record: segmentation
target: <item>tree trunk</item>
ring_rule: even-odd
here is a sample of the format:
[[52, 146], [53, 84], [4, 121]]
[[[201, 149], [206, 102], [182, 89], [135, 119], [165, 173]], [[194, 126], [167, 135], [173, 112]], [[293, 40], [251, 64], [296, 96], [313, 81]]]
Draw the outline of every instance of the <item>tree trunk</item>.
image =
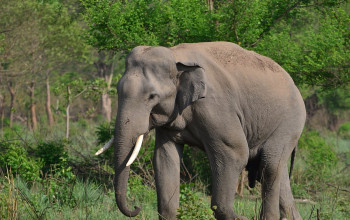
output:
[[111, 104], [111, 98], [110, 98], [108, 93], [105, 93], [101, 95], [101, 99], [102, 113], [105, 118], [108, 122], [111, 122], [111, 115], [112, 111]]
[[208, 0], [208, 3], [209, 11], [213, 11], [214, 7], [214, 4], [213, 0]]
[[1, 120], [0, 124], [1, 128], [0, 126], [1, 132], [1, 137], [3, 137], [3, 126], [5, 111], [4, 113], [5, 103], [5, 95], [4, 97], [1, 93], [0, 95], [0, 120]]
[[46, 99], [46, 110], [48, 121], [50, 128], [53, 125], [54, 121], [51, 109], [51, 97], [50, 92], [49, 75], [49, 69], [46, 74], [46, 92], [47, 96]]
[[26, 123], [28, 130], [32, 130], [32, 128], [31, 123], [29, 119], [30, 119], [30, 113], [31, 115], [30, 110], [31, 109], [27, 109], [26, 112]]
[[14, 115], [13, 116], [14, 110], [14, 105], [16, 92], [16, 88], [14, 87], [13, 86], [12, 82], [8, 82], [8, 84], [7, 84], [10, 95], [10, 120], [9, 125], [11, 129], [13, 125], [13, 121]]
[[[108, 93], [111, 87], [112, 80], [115, 66], [114, 55], [112, 54], [107, 54], [107, 56], [105, 52], [99, 52], [99, 59], [94, 64], [97, 69], [98, 75], [99, 77], [104, 79], [105, 80], [107, 84], [107, 88], [106, 92], [101, 95], [101, 110], [102, 114], [107, 121], [110, 122], [112, 113], [111, 100]], [[111, 64], [107, 64], [108, 60], [113, 62]]]
[[30, 104], [31, 118], [31, 122], [33, 131], [35, 131], [37, 128], [37, 122], [36, 111], [35, 96], [35, 92], [34, 94], [35, 88], [35, 83], [36, 82], [32, 81], [29, 88], [30, 94]]
[[69, 136], [70, 118], [70, 106], [71, 92], [69, 84], [67, 87], [67, 99], [66, 114], [66, 137], [68, 140]]
[[107, 83], [107, 92], [103, 94], [102, 94], [101, 98], [102, 102], [102, 113], [108, 122], [111, 122], [112, 113], [111, 100], [110, 95], [109, 97], [108, 91], [110, 90], [113, 76], [114, 68], [114, 63], [113, 61], [111, 68], [110, 75], [106, 76], [105, 75], [105, 79]]

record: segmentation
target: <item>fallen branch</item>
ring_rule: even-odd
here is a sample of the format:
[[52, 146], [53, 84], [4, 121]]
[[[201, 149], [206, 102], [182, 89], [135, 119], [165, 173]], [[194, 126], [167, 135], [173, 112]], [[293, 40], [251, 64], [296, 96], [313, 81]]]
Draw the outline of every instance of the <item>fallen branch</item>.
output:
[[294, 201], [297, 203], [308, 203], [314, 205], [318, 204], [317, 203], [308, 199], [295, 199]]
[[339, 186], [335, 186], [331, 184], [327, 183], [326, 184], [326, 185], [336, 188], [338, 189], [336, 190], [338, 190], [350, 193], [350, 190], [342, 188], [339, 188]]

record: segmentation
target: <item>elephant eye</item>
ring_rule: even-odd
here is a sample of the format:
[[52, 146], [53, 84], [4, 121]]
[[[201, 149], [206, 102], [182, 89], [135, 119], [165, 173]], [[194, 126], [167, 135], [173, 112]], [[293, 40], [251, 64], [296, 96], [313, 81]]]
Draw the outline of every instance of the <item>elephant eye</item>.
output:
[[154, 93], [150, 94], [149, 98], [150, 100], [155, 98], [156, 96], [156, 94], [152, 94]]

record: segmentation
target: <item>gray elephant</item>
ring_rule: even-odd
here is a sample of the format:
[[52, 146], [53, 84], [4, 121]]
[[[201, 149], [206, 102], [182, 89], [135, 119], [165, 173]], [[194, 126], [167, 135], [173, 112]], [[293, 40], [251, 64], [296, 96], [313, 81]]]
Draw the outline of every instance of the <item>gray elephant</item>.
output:
[[126, 58], [126, 70], [118, 84], [118, 111], [116, 121], [114, 138], [97, 153], [100, 153], [110, 146], [114, 144], [115, 170], [114, 182], [116, 201], [121, 212], [127, 216], [136, 216], [142, 209], [136, 206], [133, 211], [128, 208], [126, 202], [126, 194], [130, 165], [136, 157], [141, 145], [143, 135], [155, 127], [156, 133], [156, 145], [154, 155], [154, 165], [159, 215], [161, 219], [175, 219], [179, 205], [180, 165], [184, 144], [197, 147], [205, 151], [209, 159], [212, 173], [212, 191], [211, 206], [217, 219], [247, 219], [235, 213], [232, 207], [239, 175], [244, 168], [248, 169], [249, 184], [253, 187], [256, 180], [262, 183], [262, 207], [260, 219], [274, 220], [282, 218], [302, 219], [295, 205], [290, 185], [287, 166], [288, 159], [296, 147], [303, 128], [306, 116], [304, 103], [298, 90], [288, 73], [272, 60], [254, 52], [246, 50], [235, 44], [226, 42], [182, 44], [171, 48], [142, 46], [134, 48]]

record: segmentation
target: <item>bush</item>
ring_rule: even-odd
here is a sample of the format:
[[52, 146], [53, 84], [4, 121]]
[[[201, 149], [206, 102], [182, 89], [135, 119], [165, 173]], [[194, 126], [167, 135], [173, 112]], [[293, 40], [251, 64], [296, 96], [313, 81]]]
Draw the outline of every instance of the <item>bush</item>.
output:
[[307, 166], [304, 172], [306, 177], [305, 181], [320, 182], [329, 178], [332, 174], [333, 170], [336, 166], [338, 161], [335, 151], [332, 146], [326, 143], [325, 138], [321, 137], [319, 133], [315, 131], [309, 132], [304, 132], [301, 137], [299, 141], [299, 147], [304, 155], [305, 157], [305, 162]]
[[[103, 122], [97, 126], [95, 134], [96, 134], [97, 138], [97, 142], [99, 145], [103, 145], [106, 143], [113, 137], [114, 129], [113, 125], [114, 123]], [[99, 155], [100, 158], [104, 158], [103, 159], [112, 161], [113, 152], [113, 148], [111, 148], [104, 152], [104, 153]], [[99, 148], [94, 149], [97, 151]]]
[[55, 165], [55, 170], [63, 168], [67, 166], [68, 155], [66, 151], [65, 153], [65, 141], [63, 140], [61, 141], [55, 141], [41, 142], [37, 147], [35, 153], [37, 157], [41, 158], [44, 163], [43, 172], [48, 173]]
[[[8, 127], [4, 127], [2, 133], [3, 131], [3, 139], [6, 140], [18, 139], [19, 135], [19, 134], [23, 133], [24, 127], [23, 128], [20, 124], [14, 123], [13, 124], [12, 128]], [[9, 125], [9, 119], [7, 118], [5, 118], [4, 123], [5, 125]]]
[[203, 183], [208, 186], [208, 191], [210, 190], [211, 182], [211, 170], [209, 161], [205, 152], [197, 148], [185, 146], [183, 154], [183, 160], [186, 170], [184, 173], [187, 175], [190, 175], [190, 177], [186, 176], [185, 179], [190, 179], [194, 177], [192, 176], [197, 176], [195, 180]]
[[1, 148], [6, 150], [0, 154], [0, 165], [3, 170], [11, 169], [12, 173], [19, 175], [27, 181], [31, 181], [40, 180], [40, 171], [43, 165], [42, 160], [33, 158], [29, 156], [27, 152], [23, 146], [16, 142], [0, 143]]
[[203, 197], [198, 191], [194, 190], [194, 184], [192, 183], [190, 184], [181, 184], [180, 189], [180, 208], [178, 209], [178, 213], [177, 218], [179, 219], [192, 220], [198, 219], [209, 220], [215, 219], [213, 213], [213, 212], [209, 207], [209, 205], [205, 203], [202, 197]]
[[96, 129], [97, 140], [98, 144], [103, 144], [105, 143], [112, 138], [114, 130], [113, 123], [104, 122], [100, 124], [99, 124]]
[[342, 138], [346, 139], [350, 139], [350, 122], [345, 122], [347, 123], [343, 123], [339, 128], [338, 131], [338, 135]]

